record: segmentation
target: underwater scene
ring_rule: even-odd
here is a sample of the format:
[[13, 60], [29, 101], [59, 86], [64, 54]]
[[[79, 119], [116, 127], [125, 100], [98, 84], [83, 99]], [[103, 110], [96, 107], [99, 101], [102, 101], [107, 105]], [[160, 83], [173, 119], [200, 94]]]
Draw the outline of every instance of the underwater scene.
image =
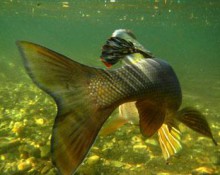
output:
[[[51, 151], [51, 141], [54, 124], [58, 109], [54, 99], [35, 85], [31, 78], [35, 77], [30, 72], [29, 77], [24, 67], [25, 63], [16, 44], [17, 41], [28, 41], [51, 49], [79, 63], [97, 68], [108, 69], [100, 59], [103, 46], [116, 29], [130, 29], [139, 42], [157, 58], [164, 60], [170, 64], [176, 73], [182, 89], [182, 108], [190, 106], [201, 112], [209, 124], [214, 139], [204, 136], [181, 123], [179, 125], [182, 149], [172, 156], [165, 157], [157, 133], [148, 138], [143, 136], [138, 123], [131, 122], [130, 119], [121, 118], [122, 113], [117, 108], [105, 122], [89, 152], [72, 173], [79, 175], [188, 175], [220, 175], [220, 49], [220, 1], [216, 0], [92, 0], [71, 0], [67, 1], [55, 0], [1, 0], [0, 5], [0, 175], [46, 175], [69, 174], [58, 170], [53, 163], [57, 157], [62, 161], [62, 155], [55, 157]], [[193, 120], [192, 124], [201, 130], [204, 124]], [[179, 136], [173, 134], [174, 139], [179, 143]], [[117, 66], [109, 69], [114, 70], [121, 66], [119, 62]], [[139, 120], [138, 115], [134, 115], [135, 120]], [[128, 110], [128, 116], [134, 114]]]

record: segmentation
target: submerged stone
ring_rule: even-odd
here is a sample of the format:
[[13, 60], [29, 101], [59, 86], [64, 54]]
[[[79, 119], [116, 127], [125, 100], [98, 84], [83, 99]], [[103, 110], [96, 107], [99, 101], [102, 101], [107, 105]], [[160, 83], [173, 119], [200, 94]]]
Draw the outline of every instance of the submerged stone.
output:
[[88, 156], [87, 163], [90, 165], [97, 163], [100, 159], [100, 157], [96, 155], [94, 155], [89, 157]]
[[192, 175], [217, 175], [217, 172], [216, 174], [215, 169], [208, 167], [200, 167], [192, 171]]

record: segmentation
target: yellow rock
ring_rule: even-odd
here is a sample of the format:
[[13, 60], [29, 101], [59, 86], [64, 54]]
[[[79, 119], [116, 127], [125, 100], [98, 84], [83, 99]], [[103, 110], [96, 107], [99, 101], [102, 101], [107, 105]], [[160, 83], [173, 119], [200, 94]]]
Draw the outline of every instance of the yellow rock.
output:
[[21, 171], [27, 170], [31, 168], [31, 164], [27, 162], [20, 162], [17, 166], [18, 170]]
[[1, 155], [0, 158], [0, 160], [4, 161], [6, 159], [5, 155]]
[[135, 144], [133, 147], [134, 152], [135, 151], [138, 151], [143, 150], [147, 148], [147, 146], [142, 144]]
[[26, 159], [26, 162], [32, 165], [36, 164], [37, 162], [35, 157], [28, 157], [30, 158]]
[[35, 119], [35, 122], [37, 125], [41, 125], [45, 124], [45, 120], [41, 118], [37, 119]]
[[213, 168], [207, 167], [200, 167], [192, 171], [192, 175], [205, 175], [203, 174], [207, 175], [210, 175], [215, 174], [215, 170]]
[[140, 137], [134, 136], [132, 138], [132, 142], [134, 143], [138, 143], [142, 142], [142, 139]]
[[87, 163], [90, 165], [94, 164], [99, 161], [100, 157], [96, 155], [94, 155], [89, 157], [88, 156]]
[[14, 123], [12, 130], [13, 133], [18, 134], [22, 133], [22, 132], [24, 128], [23, 123], [19, 122], [15, 122], [17, 123]]
[[147, 144], [153, 145], [154, 146], [158, 146], [158, 142], [154, 139], [148, 139], [144, 142]]

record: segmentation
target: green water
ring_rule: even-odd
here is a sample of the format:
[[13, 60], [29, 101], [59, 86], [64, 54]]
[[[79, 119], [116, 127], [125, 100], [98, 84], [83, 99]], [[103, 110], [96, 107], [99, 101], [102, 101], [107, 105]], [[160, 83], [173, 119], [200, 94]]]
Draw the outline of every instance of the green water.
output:
[[[50, 161], [49, 141], [54, 118], [56, 114], [56, 107], [51, 98], [37, 88], [25, 73], [19, 53], [15, 44], [16, 40], [25, 40], [40, 44], [59, 52], [79, 62], [97, 67], [104, 67], [99, 59], [101, 47], [114, 30], [121, 28], [131, 29], [135, 34], [140, 42], [157, 57], [164, 59], [171, 64], [180, 80], [183, 92], [183, 105], [190, 105], [198, 108], [206, 115], [215, 138], [219, 143], [220, 139], [220, 85], [220, 0], [196, 0], [192, 1], [182, 0], [119, 0], [114, 1], [104, 0], [89, 1], [85, 0], [67, 2], [47, 0], [48, 1], [1, 0], [0, 5], [0, 174], [57, 174]], [[142, 137], [137, 126], [125, 125], [118, 131], [107, 136], [99, 136], [87, 158], [78, 170], [78, 174], [104, 175], [113, 174], [151, 175], [158, 174], [191, 174], [198, 168], [203, 168], [200, 173], [219, 174], [220, 170], [220, 151], [219, 146], [215, 147], [210, 140], [199, 135], [183, 127], [183, 149], [179, 155], [171, 160], [168, 166], [164, 161], [157, 141], [157, 137], [147, 140]], [[143, 148], [135, 149], [135, 144], [141, 144]]]

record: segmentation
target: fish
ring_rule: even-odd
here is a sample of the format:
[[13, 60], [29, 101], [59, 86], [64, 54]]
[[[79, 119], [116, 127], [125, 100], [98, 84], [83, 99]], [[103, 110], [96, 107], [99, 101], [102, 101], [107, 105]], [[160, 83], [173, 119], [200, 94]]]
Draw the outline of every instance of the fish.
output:
[[[123, 59], [122, 65], [130, 64], [134, 64], [142, 59], [150, 58], [154, 58], [153, 54], [148, 50], [144, 48], [144, 46], [137, 41], [135, 36], [130, 30], [120, 29], [113, 32], [112, 37], [107, 40], [105, 45], [103, 46], [102, 51], [100, 58], [107, 68], [109, 68], [118, 62], [118, 60]], [[203, 121], [206, 126], [206, 132], [210, 130], [205, 118], [200, 112], [190, 107], [178, 112], [180, 113], [175, 116], [178, 117], [173, 119], [172, 124], [170, 119], [164, 122], [158, 130], [157, 132], [160, 146], [162, 151], [163, 156], [166, 161], [172, 156], [178, 153], [182, 149], [181, 140], [181, 133], [178, 126], [181, 122], [190, 128], [204, 135], [207, 135], [200, 130], [196, 128], [192, 128], [192, 124], [193, 120], [199, 120]], [[138, 120], [139, 113], [135, 105], [135, 101], [121, 104], [118, 109], [119, 113], [119, 117], [113, 119], [109, 125], [115, 126], [114, 128], [108, 127], [103, 129], [103, 133], [107, 135], [108, 134], [115, 131], [120, 127], [127, 123], [130, 123], [134, 125], [138, 125], [139, 121]], [[193, 116], [192, 121], [185, 121], [184, 117], [192, 115], [189, 113], [194, 113]], [[211, 137], [215, 145], [218, 143]], [[122, 50], [122, 52], [119, 51]]]
[[[134, 102], [138, 112], [140, 132], [147, 138], [155, 134], [161, 127], [164, 123], [168, 126], [167, 130], [175, 135], [177, 128], [175, 124], [175, 120], [180, 121], [200, 133], [210, 138], [217, 144], [214, 139], [207, 121], [201, 113], [193, 108], [186, 108], [180, 109], [182, 99], [182, 95], [179, 81], [172, 67], [165, 61], [161, 59], [153, 57], [137, 43], [124, 39], [118, 35], [109, 40], [109, 44], [102, 50], [103, 54], [102, 61], [110, 65], [124, 59], [128, 55], [138, 54], [147, 57], [133, 60], [126, 59], [126, 64], [116, 69], [108, 69], [92, 67], [78, 62], [43, 46], [27, 41], [17, 41], [16, 44], [21, 55], [26, 72], [32, 80], [34, 84], [53, 98], [57, 107], [57, 114], [53, 125], [51, 141], [51, 151], [52, 161], [59, 174], [68, 175], [72, 175], [76, 173], [78, 168], [86, 157], [104, 123], [112, 113], [116, 109], [121, 105], [128, 102]], [[117, 44], [123, 42], [127, 47], [122, 46]], [[128, 35], [126, 31], [121, 33]], [[119, 59], [114, 62], [113, 59]]]

